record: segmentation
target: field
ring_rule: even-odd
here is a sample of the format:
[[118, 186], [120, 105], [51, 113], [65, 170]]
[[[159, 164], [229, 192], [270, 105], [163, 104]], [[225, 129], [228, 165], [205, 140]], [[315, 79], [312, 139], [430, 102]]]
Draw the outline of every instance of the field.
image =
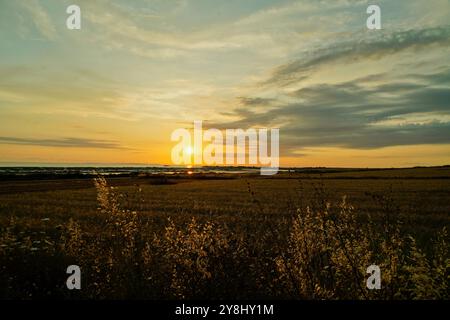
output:
[[[270, 177], [242, 174], [108, 177], [92, 179], [73, 178], [43, 179], [3, 179], [0, 183], [0, 297], [9, 299], [52, 298], [81, 298], [190, 299], [194, 298], [289, 299], [449, 299], [449, 275], [448, 236], [445, 229], [450, 225], [450, 167], [429, 168], [372, 170], [306, 169]], [[82, 290], [66, 289], [66, 267], [72, 264], [79, 265], [82, 271]], [[381, 267], [382, 289], [369, 291], [366, 286], [366, 268], [373, 263]]]

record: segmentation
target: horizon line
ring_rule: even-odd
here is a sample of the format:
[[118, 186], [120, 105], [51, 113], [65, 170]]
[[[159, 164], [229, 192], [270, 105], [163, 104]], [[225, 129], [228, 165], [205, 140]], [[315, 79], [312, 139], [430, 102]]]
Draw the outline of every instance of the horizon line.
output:
[[[0, 168], [5, 167], [13, 168], [14, 167], [41, 167], [58, 168], [69, 167], [78, 168], [95, 167], [112, 168], [129, 167], [144, 168], [142, 167], [153, 168], [159, 167], [180, 168], [192, 169], [199, 168], [260, 168], [264, 166], [234, 165], [180, 165], [144, 163], [99, 163], [95, 162], [79, 163], [48, 162], [22, 162], [0, 161]], [[406, 166], [376, 167], [372, 166], [362, 167], [334, 166], [280, 166], [279, 169], [300, 168], [321, 168], [356, 169], [397, 169], [420, 168], [450, 167], [450, 164], [443, 164], [441, 165], [424, 165]]]

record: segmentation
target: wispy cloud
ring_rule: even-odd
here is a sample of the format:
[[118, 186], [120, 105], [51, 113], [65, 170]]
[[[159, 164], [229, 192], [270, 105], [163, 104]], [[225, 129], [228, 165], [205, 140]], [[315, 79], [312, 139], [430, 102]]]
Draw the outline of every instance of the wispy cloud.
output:
[[72, 137], [56, 139], [40, 139], [30, 138], [8, 137], [0, 137], [0, 144], [11, 144], [18, 145], [39, 146], [54, 147], [73, 148], [82, 148], [117, 149], [128, 149], [128, 148], [115, 141], [107, 140], [100, 140], [81, 138], [74, 138]]
[[43, 37], [48, 40], [54, 40], [57, 36], [57, 32], [51, 18], [47, 12], [42, 6], [38, 0], [29, 0], [25, 1], [18, 1], [19, 6], [26, 10], [28, 14], [35, 26], [39, 31]]
[[450, 25], [440, 27], [383, 33], [374, 37], [370, 37], [367, 33], [363, 34], [359, 34], [356, 38], [348, 41], [343, 41], [310, 51], [304, 53], [300, 59], [281, 66], [275, 69], [272, 76], [265, 82], [266, 84], [285, 85], [306, 79], [310, 74], [321, 67], [338, 61], [345, 62], [354, 62], [361, 59], [380, 58], [387, 55], [395, 54], [408, 49], [419, 49], [434, 45], [445, 47], [450, 44]]

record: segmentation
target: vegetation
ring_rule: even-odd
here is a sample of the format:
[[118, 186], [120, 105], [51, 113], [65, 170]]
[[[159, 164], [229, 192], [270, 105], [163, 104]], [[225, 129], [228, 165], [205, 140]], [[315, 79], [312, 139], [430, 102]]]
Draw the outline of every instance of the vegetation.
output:
[[[409, 187], [402, 186], [403, 193], [394, 191], [392, 186], [378, 193], [378, 180], [367, 188], [376, 192], [360, 191], [366, 198], [364, 207], [355, 208], [346, 197], [336, 192], [330, 194], [330, 183], [319, 183], [293, 179], [280, 181], [253, 178], [222, 181], [193, 181], [175, 184], [158, 184], [122, 185], [113, 179], [108, 181], [100, 175], [94, 182], [95, 189], [52, 190], [36, 192], [4, 193], [0, 207], [1, 216], [0, 253], [0, 298], [137, 298], [164, 299], [221, 298], [332, 299], [449, 299], [450, 260], [447, 229], [448, 223], [448, 200], [432, 190], [438, 200], [424, 205], [429, 211], [418, 213], [420, 207], [408, 205], [407, 200], [420, 202], [410, 197], [402, 198]], [[78, 264], [82, 271], [82, 290], [68, 290], [65, 285], [67, 265]], [[373, 264], [381, 266], [382, 290], [366, 289], [367, 267]], [[448, 182], [434, 181], [433, 186], [444, 192]], [[422, 188], [431, 187], [422, 181]], [[413, 185], [412, 190], [421, 190]]]

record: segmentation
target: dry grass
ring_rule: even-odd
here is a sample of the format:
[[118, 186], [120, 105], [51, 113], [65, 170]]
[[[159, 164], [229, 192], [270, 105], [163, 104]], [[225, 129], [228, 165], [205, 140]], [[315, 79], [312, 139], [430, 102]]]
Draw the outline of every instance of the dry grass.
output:
[[[420, 246], [408, 232], [411, 222], [405, 227], [400, 221], [405, 206], [400, 202], [399, 207], [389, 195], [376, 193], [369, 195], [374, 202], [368, 207], [377, 209], [362, 212], [350, 204], [345, 197], [329, 196], [326, 188], [318, 184], [307, 198], [304, 186], [296, 181], [290, 182], [289, 189], [296, 192], [277, 195], [278, 202], [266, 201], [260, 190], [268, 181], [248, 180], [195, 182], [191, 184], [150, 186], [159, 190], [158, 199], [172, 199], [166, 204], [159, 202], [141, 186], [121, 188], [113, 187], [102, 176], [94, 180], [96, 195], [96, 210], [86, 206], [86, 195], [80, 189], [71, 193], [71, 203], [80, 207], [65, 206], [66, 211], [77, 210], [67, 222], [57, 223], [68, 215], [47, 203], [39, 207], [39, 215], [31, 215], [23, 212], [23, 207], [9, 215], [8, 220], [3, 219], [0, 240], [0, 259], [2, 268], [0, 278], [0, 297], [5, 298], [62, 297], [71, 298], [142, 298], [162, 299], [224, 298], [370, 299], [448, 299], [450, 263], [448, 252], [448, 236], [445, 228], [431, 240]], [[70, 291], [65, 288], [65, 268], [72, 263], [82, 267], [82, 291]], [[379, 265], [382, 271], [382, 290], [371, 291], [365, 288], [366, 268], [373, 263]], [[173, 195], [188, 189], [197, 194], [202, 182], [210, 186], [202, 189], [203, 202]], [[239, 203], [240, 212], [229, 202], [230, 198]], [[278, 188], [279, 182], [271, 181], [272, 191]], [[225, 212], [218, 212], [218, 202]], [[432, 223], [429, 233], [436, 233]], [[40, 202], [28, 195], [32, 202]], [[28, 207], [32, 213], [36, 208]]]
[[[401, 234], [398, 223], [385, 224], [381, 229], [370, 220], [361, 223], [358, 219], [353, 207], [344, 199], [334, 207], [328, 203], [323, 209], [315, 210], [308, 208], [304, 211], [299, 210], [298, 216], [294, 219], [287, 254], [277, 258], [277, 265], [283, 282], [298, 298], [316, 299], [448, 299], [450, 263], [448, 252], [448, 245], [445, 241], [448, 231], [443, 228], [432, 248], [431, 256], [427, 257], [417, 246], [413, 237]], [[378, 265], [382, 271], [383, 290], [367, 290], [365, 286], [366, 268], [372, 264]]]

